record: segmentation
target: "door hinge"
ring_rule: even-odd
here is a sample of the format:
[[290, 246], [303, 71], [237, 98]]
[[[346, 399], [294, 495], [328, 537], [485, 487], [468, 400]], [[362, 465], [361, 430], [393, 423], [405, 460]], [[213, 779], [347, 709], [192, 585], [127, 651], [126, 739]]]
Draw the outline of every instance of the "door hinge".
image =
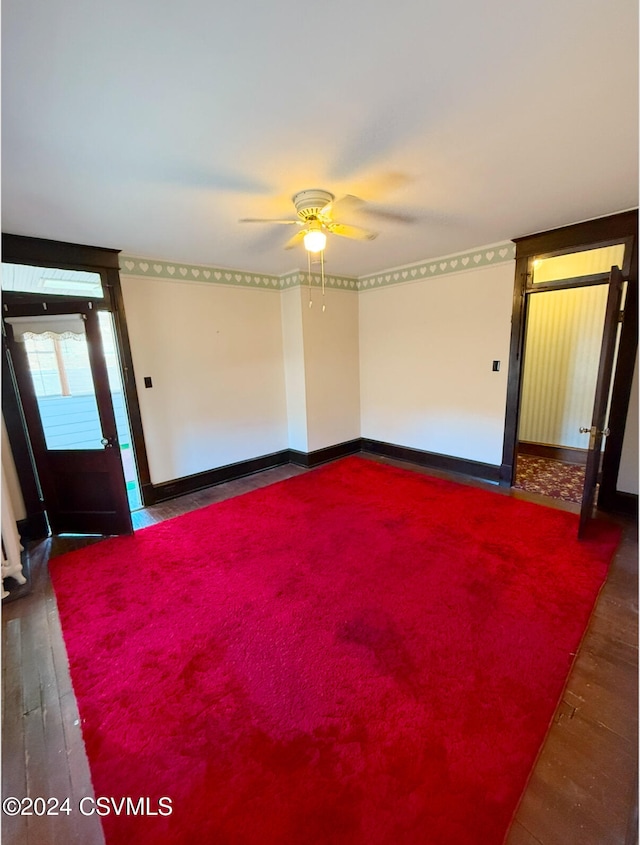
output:
[[620, 310], [618, 315], [618, 319], [617, 322], [619, 323], [623, 323], [624, 321], [624, 311], [622, 310]]

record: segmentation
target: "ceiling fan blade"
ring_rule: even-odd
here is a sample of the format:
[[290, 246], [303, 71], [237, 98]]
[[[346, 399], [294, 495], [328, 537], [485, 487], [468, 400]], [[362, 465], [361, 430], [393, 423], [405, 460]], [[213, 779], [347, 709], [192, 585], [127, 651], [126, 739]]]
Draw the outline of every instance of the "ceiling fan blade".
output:
[[287, 242], [283, 247], [288, 250], [293, 248], [303, 241], [304, 237], [307, 232], [306, 230], [300, 230], [291, 238]]
[[372, 205], [359, 197], [352, 195], [346, 195], [339, 200], [333, 203], [332, 213], [336, 213], [336, 209], [341, 215], [356, 213], [393, 221], [405, 223], [412, 223], [418, 221], [418, 217], [407, 212], [398, 211], [380, 206]]
[[319, 211], [317, 216], [319, 220], [324, 221], [330, 220], [333, 213], [333, 210], [335, 205], [335, 201], [330, 201]]
[[321, 215], [328, 216], [333, 216], [337, 214], [345, 216], [356, 211], [360, 210], [365, 203], [361, 198], [349, 194], [331, 202], [321, 211]]
[[366, 206], [366, 204], [360, 209], [360, 213], [370, 216], [395, 222], [411, 224], [417, 222], [418, 218], [417, 216], [409, 213], [398, 212], [381, 207]]
[[348, 238], [360, 240], [372, 240], [376, 238], [378, 233], [361, 227], [335, 222], [331, 222], [327, 224], [327, 229], [333, 234]]
[[303, 222], [297, 219], [279, 219], [257, 218], [243, 218], [238, 221], [244, 223], [262, 223], [285, 224], [292, 224], [303, 225]]

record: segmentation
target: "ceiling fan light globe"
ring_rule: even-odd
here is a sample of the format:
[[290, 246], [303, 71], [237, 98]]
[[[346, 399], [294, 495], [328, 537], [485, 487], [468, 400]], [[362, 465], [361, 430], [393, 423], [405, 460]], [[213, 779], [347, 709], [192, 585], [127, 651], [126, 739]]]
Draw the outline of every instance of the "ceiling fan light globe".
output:
[[326, 236], [324, 232], [316, 230], [313, 230], [306, 233], [304, 237], [304, 245], [307, 252], [316, 253], [323, 251], [326, 245]]

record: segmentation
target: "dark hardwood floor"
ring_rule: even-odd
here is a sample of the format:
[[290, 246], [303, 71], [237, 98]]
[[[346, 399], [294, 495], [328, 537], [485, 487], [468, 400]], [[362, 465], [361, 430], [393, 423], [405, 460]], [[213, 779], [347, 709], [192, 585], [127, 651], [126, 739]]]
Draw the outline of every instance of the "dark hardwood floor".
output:
[[[638, 550], [636, 521], [622, 518], [623, 538], [580, 648], [565, 691], [509, 833], [505, 845], [633, 845], [637, 844], [638, 692]], [[52, 816], [2, 816], [2, 845], [54, 845], [61, 844], [98, 845], [104, 841], [98, 817], [78, 813], [79, 800], [93, 793], [56, 605], [47, 567], [49, 558], [96, 539], [54, 537], [30, 547], [30, 594], [3, 604], [2, 638], [2, 775], [3, 797], [70, 797], [71, 814]], [[137, 529], [307, 471], [290, 464], [224, 484], [134, 513], [134, 525]], [[575, 512], [576, 505], [458, 477], [459, 481]], [[373, 460], [428, 472], [399, 461], [369, 456]], [[433, 475], [447, 477], [445, 473], [429, 471]]]

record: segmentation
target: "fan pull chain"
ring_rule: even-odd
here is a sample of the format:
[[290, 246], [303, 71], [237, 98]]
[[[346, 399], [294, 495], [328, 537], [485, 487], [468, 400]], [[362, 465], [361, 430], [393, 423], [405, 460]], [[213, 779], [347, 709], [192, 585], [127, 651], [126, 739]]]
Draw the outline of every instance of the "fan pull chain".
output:
[[313, 303], [312, 302], [312, 289], [311, 266], [311, 259], [310, 252], [307, 252], [308, 262], [308, 273], [309, 295], [309, 308], [311, 308]]
[[320, 251], [321, 271], [322, 293], [322, 311], [324, 312], [326, 308], [325, 301], [325, 285], [324, 262], [324, 250]]

